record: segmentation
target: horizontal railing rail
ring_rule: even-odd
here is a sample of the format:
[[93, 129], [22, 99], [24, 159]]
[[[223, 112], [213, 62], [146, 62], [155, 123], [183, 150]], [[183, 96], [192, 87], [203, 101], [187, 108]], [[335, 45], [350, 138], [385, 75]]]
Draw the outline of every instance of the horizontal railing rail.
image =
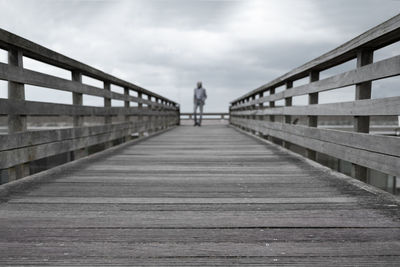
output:
[[[400, 176], [400, 139], [395, 136], [370, 134], [372, 118], [377, 121], [384, 116], [393, 118], [393, 129], [399, 127], [397, 119], [400, 114], [400, 96], [396, 96], [371, 99], [372, 82], [378, 80], [400, 75], [400, 54], [377, 62], [373, 62], [374, 51], [400, 41], [400, 14], [391, 19], [379, 25], [335, 49], [232, 101], [230, 107], [230, 123], [235, 126], [254, 134], [258, 134], [289, 148], [295, 145], [304, 149], [304, 155], [313, 160], [318, 160], [319, 155], [325, 155], [352, 163], [351, 172], [352, 176], [364, 181], [368, 180], [370, 170], [378, 171], [391, 176]], [[352, 86], [356, 89], [354, 101], [319, 104], [319, 93]], [[345, 120], [352, 119], [353, 131], [349, 132], [336, 129], [322, 128], [321, 121], [330, 116], [337, 116], [337, 120]], [[320, 80], [320, 72], [339, 65], [356, 58], [357, 65], [355, 69]], [[301, 106], [293, 106], [293, 97], [304, 96], [308, 97], [308, 104]], [[309, 83], [298, 86], [293, 86], [295, 81], [309, 77]], [[284, 90], [276, 93], [276, 88], [285, 86]]]
[[[179, 106], [176, 102], [129, 82], [120, 79], [13, 34], [4, 30], [0, 29], [0, 48], [8, 52], [8, 64], [0, 62], [0, 80], [8, 81], [8, 98], [0, 100], [0, 116], [7, 117], [5, 128], [7, 133], [0, 135], [0, 166], [2, 182], [11, 181], [33, 173], [40, 162], [51, 162], [54, 157], [62, 155], [65, 162], [83, 157], [94, 151], [105, 149], [113, 145], [165, 129], [178, 124], [180, 119]], [[35, 86], [72, 93], [71, 104], [66, 104], [30, 101], [25, 98], [25, 85]], [[24, 68], [24, 62], [25, 58], [33, 59], [71, 72], [71, 79], [66, 79], [45, 73]], [[43, 124], [46, 118], [58, 117], [69, 118], [69, 128], [53, 126], [54, 129], [31, 129], [30, 125], [39, 121]], [[103, 98], [103, 106], [90, 106], [84, 105], [83, 99], [85, 95]], [[103, 83], [102, 87], [87, 85], [82, 82], [83, 75], [95, 79]], [[112, 100], [121, 100], [124, 106], [112, 106]], [[120, 87], [121, 93], [112, 91], [112, 85]]]
[[[205, 120], [225, 120], [229, 119], [229, 113], [227, 112], [208, 112], [202, 114], [202, 118]], [[184, 113], [180, 113], [181, 119], [182, 120], [190, 120], [194, 119], [194, 114], [192, 111], [191, 113], [185, 112]]]

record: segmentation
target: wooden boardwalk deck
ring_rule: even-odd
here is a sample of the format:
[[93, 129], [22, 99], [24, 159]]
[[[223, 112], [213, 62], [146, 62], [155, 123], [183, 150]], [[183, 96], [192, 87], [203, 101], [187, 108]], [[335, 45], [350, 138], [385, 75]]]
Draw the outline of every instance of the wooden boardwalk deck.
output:
[[163, 134], [123, 149], [91, 164], [80, 166], [63, 173], [50, 182], [41, 183], [25, 191], [14, 194], [0, 204], [0, 266], [7, 266], [120, 266], [143, 265], [165, 266], [214, 265], [228, 266], [249, 264], [263, 266], [400, 266], [400, 237], [399, 206], [331, 174], [325, 169], [316, 167], [272, 145], [264, 144], [227, 126], [214, 125], [202, 127], [181, 126]]

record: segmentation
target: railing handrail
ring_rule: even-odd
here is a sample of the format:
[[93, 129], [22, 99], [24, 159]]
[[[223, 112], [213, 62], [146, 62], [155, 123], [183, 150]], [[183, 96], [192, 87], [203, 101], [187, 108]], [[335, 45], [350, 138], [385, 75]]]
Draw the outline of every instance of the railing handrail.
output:
[[[205, 120], [220, 120], [218, 119], [224, 120], [228, 120], [229, 116], [229, 112], [204, 112], [206, 113], [202, 113], [202, 119]], [[182, 120], [189, 120], [193, 119], [194, 115], [194, 112], [183, 112], [185, 113], [180, 113], [180, 116]], [[219, 118], [215, 118], [215, 116], [219, 116]], [[187, 115], [187, 118], [183, 118], [181, 117], [186, 117]], [[199, 115], [198, 112], [197, 114]]]
[[[212, 116], [225, 115], [229, 115], [229, 112], [206, 112], [201, 114], [204, 114], [202, 115]], [[193, 115], [195, 113], [191, 112], [181, 112], [180, 114], [185, 116], [189, 115]]]
[[393, 43], [400, 40], [400, 13], [392, 18], [371, 29], [349, 41], [338, 47], [304, 64], [281, 76], [253, 90], [230, 102], [232, 104], [262, 92], [268, 91], [269, 89], [278, 87], [285, 84], [286, 82], [300, 79], [308, 76], [311, 71], [322, 71], [357, 57], [357, 53], [359, 49], [372, 48], [375, 50]]
[[[230, 107], [230, 124], [252, 133], [261, 135], [290, 149], [292, 146], [298, 152], [313, 160], [318, 160], [319, 155], [351, 163], [351, 176], [366, 182], [372, 170], [394, 176], [400, 176], [400, 143], [398, 137], [388, 135], [394, 135], [395, 129], [390, 134], [379, 136], [370, 133], [371, 125], [371, 116], [389, 116], [395, 122], [400, 114], [400, 95], [395, 96], [374, 98], [372, 94], [372, 82], [378, 80], [400, 75], [400, 55], [392, 55], [382, 60], [374, 62], [374, 51], [400, 41], [400, 14], [371, 29], [331, 51], [232, 101]], [[353, 132], [347, 132], [330, 129], [320, 129], [318, 121], [322, 116], [334, 116], [353, 120]], [[328, 101], [334, 103], [319, 103], [319, 93], [346, 87], [355, 92], [353, 101]], [[356, 64], [353, 69], [320, 80], [320, 72], [349, 61], [356, 58]], [[308, 96], [308, 105], [294, 105], [293, 99], [300, 96]], [[309, 82], [295, 87], [295, 82], [308, 76]], [[277, 92], [276, 88], [285, 85], [284, 89]]]
[[[135, 138], [139, 138], [161, 131], [179, 124], [179, 106], [176, 102], [131, 83], [118, 78], [11, 33], [0, 29], [0, 47], [8, 52], [8, 63], [0, 63], [0, 80], [8, 81], [8, 95], [6, 99], [0, 98], [0, 115], [7, 115], [7, 126], [8, 134], [0, 134], [0, 142], [7, 144], [0, 146], [0, 183], [12, 181], [51, 167], [55, 158], [63, 163], [81, 158], [96, 152]], [[25, 100], [25, 85], [37, 86], [71, 93], [71, 104], [51, 103], [47, 102]], [[54, 75], [28, 69], [24, 67], [24, 56], [71, 72], [71, 79], [60, 78]], [[33, 131], [28, 127], [37, 122], [39, 117], [49, 120], [51, 116], [68, 116], [66, 120], [68, 127], [55, 127], [51, 129], [37, 129]], [[102, 106], [87, 106], [83, 101], [85, 95], [100, 97], [104, 101]], [[94, 86], [83, 83], [83, 75], [103, 82], [103, 86]], [[112, 85], [120, 86], [123, 92], [116, 92], [112, 91]], [[114, 106], [112, 100], [121, 101], [123, 105]], [[136, 92], [137, 96], [131, 95], [131, 92]], [[131, 102], [136, 102], [137, 106], [131, 105]]]
[[165, 97], [152, 92], [139, 86], [121, 79], [109, 74], [83, 63], [59, 53], [21, 37], [5, 30], [0, 28], [0, 48], [7, 50], [13, 49], [17, 49], [23, 52], [23, 55], [36, 60], [64, 69], [72, 71], [78, 71], [82, 74], [102, 81], [106, 81], [116, 85], [136, 91], [170, 103], [175, 106], [177, 103]]

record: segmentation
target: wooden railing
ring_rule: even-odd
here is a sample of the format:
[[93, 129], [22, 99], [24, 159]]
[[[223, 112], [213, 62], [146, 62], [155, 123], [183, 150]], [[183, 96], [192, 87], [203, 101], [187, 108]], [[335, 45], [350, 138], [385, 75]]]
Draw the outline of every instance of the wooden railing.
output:
[[[229, 119], [229, 113], [227, 112], [208, 112], [202, 114], [202, 118], [205, 120], [225, 120]], [[181, 120], [190, 120], [194, 119], [194, 114], [193, 112], [191, 113], [181, 113]]]
[[[318, 152], [326, 155], [352, 163], [351, 175], [366, 182], [368, 168], [376, 170], [394, 176], [400, 176], [400, 138], [393, 136], [374, 135], [370, 133], [370, 116], [400, 116], [400, 96], [371, 99], [371, 87], [372, 81], [400, 75], [400, 55], [373, 63], [373, 55], [376, 50], [394, 43], [400, 41], [400, 15], [397, 16], [372, 29], [331, 51], [256, 89], [231, 102], [230, 111], [230, 124], [271, 139], [279, 139], [283, 145], [287, 148], [294, 144], [303, 148], [307, 157], [316, 161]], [[355, 85], [355, 101], [346, 102], [319, 104], [319, 92]], [[353, 132], [319, 128], [319, 121], [326, 116], [339, 116], [345, 119], [351, 117], [353, 121]], [[319, 80], [320, 72], [354, 59], [358, 62], [355, 69], [333, 76]], [[308, 105], [302, 106], [292, 106], [293, 97], [304, 95], [308, 97]], [[293, 82], [309, 76], [309, 83], [293, 88]], [[285, 85], [285, 90], [276, 93], [275, 88]], [[281, 100], [285, 103], [278, 107], [275, 102]], [[298, 123], [301, 116], [306, 123]]]
[[[0, 99], [0, 115], [8, 117], [8, 134], [0, 135], [0, 170], [7, 173], [8, 181], [14, 180], [32, 173], [32, 163], [41, 159], [50, 158], [60, 154], [67, 155], [68, 160], [73, 160], [87, 155], [92, 147], [97, 146], [96, 150], [106, 149], [114, 144], [130, 140], [135, 133], [140, 137], [179, 124], [179, 105], [171, 100], [133, 84], [110, 75], [6, 31], [0, 29], [0, 47], [8, 52], [8, 64], [0, 63], [0, 79], [8, 81], [8, 99]], [[72, 105], [27, 101], [25, 97], [25, 84], [65, 91], [72, 92]], [[29, 129], [29, 120], [36, 118], [43, 120], [43, 116], [57, 116], [70, 117], [71, 124], [69, 128], [33, 131]], [[71, 72], [71, 80], [61, 78], [23, 68], [23, 62], [25, 57], [58, 67]], [[104, 106], [98, 107], [83, 105], [83, 95], [89, 95], [104, 98]], [[82, 83], [83, 75], [103, 82], [103, 88], [96, 87]], [[123, 101], [124, 106], [118, 107], [112, 107], [111, 99]], [[119, 93], [111, 91], [111, 85], [120, 86], [124, 93]], [[136, 107], [131, 106], [132, 101], [136, 103]]]

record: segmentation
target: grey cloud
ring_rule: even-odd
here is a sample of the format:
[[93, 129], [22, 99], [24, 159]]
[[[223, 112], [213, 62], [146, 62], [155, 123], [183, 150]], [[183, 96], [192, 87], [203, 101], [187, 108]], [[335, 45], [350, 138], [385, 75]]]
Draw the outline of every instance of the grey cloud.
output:
[[[251, 10], [248, 3], [253, 1], [187, 1], [183, 0], [111, 1], [68, 1], [64, 0], [24, 1], [17, 0], [11, 1], [0, 0], [0, 26], [17, 34], [93, 66], [181, 102], [183, 111], [190, 111], [192, 107], [192, 90], [198, 80], [202, 80], [209, 93], [206, 110], [211, 111], [227, 110], [229, 101], [247, 92], [336, 47], [344, 42], [394, 15], [399, 9], [400, 1], [365, 0], [361, 1], [329, 0], [324, 1], [303, 0], [269, 1], [267, 7], [272, 9], [275, 4], [283, 14], [271, 14], [269, 10], [257, 9]], [[307, 14], [299, 14], [300, 10], [294, 10], [289, 7], [295, 3], [297, 7], [308, 6], [312, 12]]]

